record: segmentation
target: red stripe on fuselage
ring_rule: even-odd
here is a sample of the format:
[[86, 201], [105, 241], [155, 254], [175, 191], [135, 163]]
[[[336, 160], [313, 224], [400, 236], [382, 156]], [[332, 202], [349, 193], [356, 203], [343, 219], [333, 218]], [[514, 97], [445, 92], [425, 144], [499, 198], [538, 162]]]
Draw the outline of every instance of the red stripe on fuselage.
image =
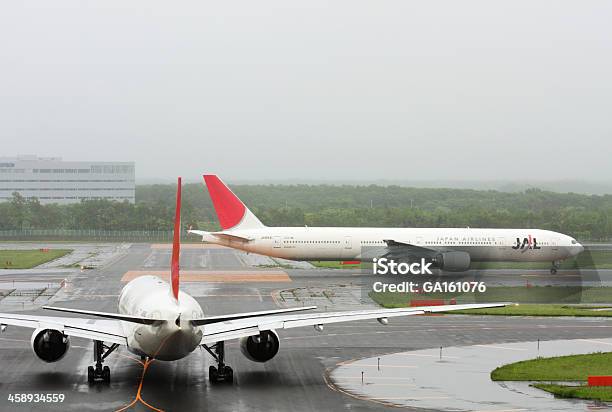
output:
[[246, 207], [216, 175], [204, 175], [204, 179], [208, 189], [211, 199], [219, 220], [221, 227], [225, 230], [229, 229], [237, 225], [242, 219], [245, 213]]

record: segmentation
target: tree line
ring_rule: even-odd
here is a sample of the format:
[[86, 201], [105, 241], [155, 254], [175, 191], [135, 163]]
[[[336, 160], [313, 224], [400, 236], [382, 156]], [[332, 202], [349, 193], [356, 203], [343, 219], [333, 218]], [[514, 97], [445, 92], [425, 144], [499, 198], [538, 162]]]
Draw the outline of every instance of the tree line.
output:
[[[370, 226], [393, 227], [516, 227], [548, 229], [562, 232], [584, 240], [608, 240], [612, 234], [612, 196], [554, 192], [532, 189], [517, 193], [486, 190], [409, 188], [397, 186], [313, 185], [233, 185], [232, 189], [267, 226]], [[174, 207], [176, 185], [137, 185], [135, 204], [103, 200], [87, 200], [77, 204], [63, 205], [52, 204], [42, 205], [35, 199], [26, 199], [15, 193], [10, 201], [0, 203], [0, 230], [17, 229], [82, 229], [105, 230], [171, 230]], [[206, 189], [200, 184], [188, 184], [183, 187], [182, 225], [209, 230], [218, 230], [216, 216]]]

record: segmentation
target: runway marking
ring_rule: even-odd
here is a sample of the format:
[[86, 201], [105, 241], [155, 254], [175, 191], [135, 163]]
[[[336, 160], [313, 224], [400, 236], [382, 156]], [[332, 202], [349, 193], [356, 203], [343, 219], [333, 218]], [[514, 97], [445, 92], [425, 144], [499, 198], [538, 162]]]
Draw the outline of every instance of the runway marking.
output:
[[279, 301], [276, 296], [277, 293], [278, 295], [278, 296], [282, 298], [281, 295], [281, 291], [279, 290], [274, 290], [270, 292], [270, 296], [272, 299], [275, 305], [279, 307], [286, 307], [286, 304], [284, 303], [279, 302]]
[[[30, 340], [20, 339], [4, 338], [0, 338], [0, 341], [4, 341], [21, 342], [23, 343], [24, 342], [30, 343]], [[77, 348], [80, 349], [89, 349], [89, 347], [85, 347], [77, 345], [72, 345], [71, 343], [70, 348], [71, 349]]]
[[261, 294], [207, 294], [202, 296], [207, 297], [258, 297], [263, 303], [263, 298]]
[[514, 348], [499, 346], [493, 345], [489, 345], [477, 344], [479, 345], [474, 345], [472, 346], [479, 347], [489, 348], [506, 350], [521, 351], [526, 351], [529, 349], [523, 348]]
[[[186, 243], [181, 243], [181, 249], [232, 249], [225, 246], [215, 244], [203, 243], [196, 244]], [[150, 249], [172, 249], [172, 243], [156, 243], [150, 245]]]
[[[420, 354], [410, 353], [405, 352], [403, 353], [397, 353], [397, 355], [404, 356], [427, 357], [437, 358], [441, 357], [438, 355]], [[447, 358], [457, 359], [461, 359], [459, 358], [461, 357], [444, 355], [443, 358], [449, 359]]]
[[388, 365], [380, 364], [382, 365], [374, 364], [368, 364], [354, 363], [350, 363], [352, 364], [347, 364], [343, 366], [349, 366], [357, 368], [362, 367], [374, 367], [379, 368], [377, 367], [384, 368], [382, 367], [389, 368], [418, 368], [418, 366], [412, 365]]
[[599, 341], [597, 340], [583, 339], [579, 339], [579, 340], [587, 342], [595, 343], [599, 344], [608, 345], [612, 346], [612, 343], [608, 342]]
[[[367, 377], [367, 380], [413, 380], [413, 378], [411, 377]], [[338, 377], [338, 379], [353, 379], [360, 380], [363, 378], [360, 376], [347, 376], [345, 377]]]
[[88, 277], [82, 276], [72, 276], [68, 275], [63, 277], [51, 277], [52, 275], [47, 276], [49, 277], [27, 277], [27, 275], [22, 275], [25, 277], [15, 278], [5, 278], [0, 276], [0, 282], [7, 283], [5, 282], [26, 283], [45, 282], [49, 282], [54, 280], [58, 282], [58, 283], [69, 278], [70, 280], [79, 279], [85, 279]]
[[450, 399], [450, 397], [444, 396], [427, 396], [423, 397], [393, 397], [375, 398], [373, 399], [392, 400], [427, 400], [446, 399]]
[[[413, 387], [417, 387], [417, 385], [416, 384], [406, 383], [397, 383], [375, 382], [370, 381], [375, 378], [370, 377], [366, 377], [362, 378], [361, 376], [356, 376], [354, 377], [339, 377], [336, 379], [341, 380], [357, 380], [359, 381], [363, 379], [365, 385], [386, 386], [392, 386]], [[397, 379], [395, 378], [389, 378], [392, 379]]]
[[4, 341], [21, 342], [31, 342], [28, 340], [18, 339], [4, 338], [0, 338], [0, 341]]
[[[243, 283], [254, 282], [291, 282], [291, 279], [285, 271], [277, 270], [229, 270], [225, 271], [217, 270], [212, 271], [208, 270], [198, 271], [188, 271], [181, 271], [181, 281], [186, 282], [232, 283], [237, 282]], [[128, 282], [141, 276], [150, 275], [158, 276], [169, 282], [170, 272], [165, 270], [132, 270], [125, 272], [121, 280], [123, 282]]]
[[475, 412], [517, 412], [526, 411], [529, 409], [490, 409], [488, 410], [482, 410], [472, 411]]
[[117, 297], [120, 295], [118, 294], [87, 294], [87, 298], [108, 298]]

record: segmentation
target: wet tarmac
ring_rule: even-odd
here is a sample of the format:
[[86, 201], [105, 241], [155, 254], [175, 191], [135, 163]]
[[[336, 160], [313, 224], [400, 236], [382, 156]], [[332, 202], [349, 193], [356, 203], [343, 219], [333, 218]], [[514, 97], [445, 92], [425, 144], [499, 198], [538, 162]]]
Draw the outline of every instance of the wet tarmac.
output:
[[612, 406], [600, 402], [571, 399], [558, 399], [546, 392], [530, 386], [528, 382], [493, 382], [489, 376], [491, 371], [502, 365], [535, 358], [608, 351], [612, 350], [612, 339], [585, 339], [574, 340], [488, 344], [455, 347], [446, 347], [397, 353], [362, 359], [342, 364], [329, 375], [338, 389], [362, 399], [369, 399], [384, 404], [439, 410], [458, 411], [573, 411], [612, 410]]
[[[208, 370], [212, 358], [202, 350], [176, 362], [153, 362], [147, 370], [123, 348], [105, 361], [111, 369], [111, 385], [87, 385], [86, 369], [93, 361], [91, 341], [73, 338], [67, 357], [56, 363], [46, 364], [35, 357], [30, 346], [31, 330], [10, 327], [0, 337], [0, 410], [60, 410], [64, 411], [119, 410], [130, 405], [129, 410], [151, 410], [146, 404], [161, 410], [172, 411], [212, 410], [231, 411], [312, 411], [331, 410], [360, 411], [397, 410], [369, 400], [356, 398], [335, 389], [327, 376], [339, 364], [350, 360], [390, 353], [451, 346], [503, 344], [522, 341], [588, 338], [599, 339], [612, 337], [612, 326], [609, 321], [600, 319], [561, 319], [448, 316], [422, 316], [393, 320], [387, 327], [373, 321], [326, 326], [322, 334], [309, 327], [282, 331], [279, 355], [265, 364], [253, 363], [242, 356], [236, 342], [229, 342], [226, 361], [235, 369], [234, 385], [209, 385]], [[354, 309], [365, 303], [351, 288], [359, 288], [362, 274], [348, 270], [284, 269], [290, 280], [278, 283], [250, 281], [240, 282], [184, 282], [182, 288], [195, 297], [209, 315], [215, 315], [248, 310], [260, 310], [305, 304], [314, 298], [323, 309], [332, 310]], [[120, 280], [130, 270], [168, 270], [169, 253], [162, 248], [152, 248], [147, 244], [126, 245], [125, 253], [118, 253], [97, 269], [81, 271], [59, 271], [55, 269], [0, 272], [0, 282], [43, 282], [47, 279], [68, 279], [59, 292], [45, 300], [55, 305], [112, 312], [117, 310], [117, 297], [124, 283]], [[246, 254], [227, 249], [186, 248], [181, 254], [184, 270], [270, 270], [252, 264]], [[15, 403], [8, 401], [9, 395], [18, 393], [63, 393], [66, 399], [60, 404]], [[281, 291], [296, 290], [292, 300], [279, 299]], [[325, 296], [321, 291], [330, 289], [337, 290], [334, 295]], [[30, 310], [25, 313], [50, 314], [40, 310]], [[493, 404], [486, 409], [500, 410]], [[32, 309], [38, 306], [38, 302], [32, 302]], [[208, 258], [201, 258], [205, 249]]]

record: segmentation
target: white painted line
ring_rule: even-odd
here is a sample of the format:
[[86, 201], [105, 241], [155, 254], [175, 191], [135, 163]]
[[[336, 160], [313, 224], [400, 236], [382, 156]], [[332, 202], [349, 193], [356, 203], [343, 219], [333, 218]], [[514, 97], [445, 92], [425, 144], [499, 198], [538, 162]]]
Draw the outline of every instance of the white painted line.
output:
[[449, 397], [441, 396], [430, 396], [426, 397], [397, 397], [373, 398], [371, 399], [376, 399], [384, 401], [387, 400], [425, 400], [446, 399], [450, 399]]
[[[439, 355], [420, 354], [404, 352], [405, 353], [398, 353], [395, 355], [406, 356], [425, 357], [439, 358], [441, 356], [438, 354]], [[460, 357], [455, 356], [451, 356], [445, 355], [443, 354], [442, 358], [449, 358], [456, 359], [460, 359]]]
[[515, 348], [499, 346], [491, 345], [474, 345], [472, 346], [479, 347], [489, 348], [506, 350], [521, 351], [526, 351], [529, 349], [523, 348]]
[[348, 364], [344, 366], [347, 366], [356, 368], [363, 367], [374, 367], [378, 368], [380, 365], [380, 369], [387, 368], [418, 368], [418, 366], [412, 365], [391, 365], [379, 364], [381, 365], [375, 364], [368, 364], [354, 363], [352, 364]]
[[612, 343], [610, 342], [606, 342], [595, 340], [583, 339], [579, 339], [582, 341], [594, 343], [598, 344], [607, 345], [608, 345], [612, 346]]
[[[411, 381], [415, 379], [411, 377], [373, 377], [369, 376], [371, 377], [367, 377], [364, 379], [371, 380], [409, 380]], [[351, 379], [360, 380], [363, 378], [360, 376], [338, 376], [337, 379]]]
[[[17, 339], [5, 338], [0, 338], [0, 341], [4, 341], [21, 342], [30, 342], [30, 340]], [[11, 325], [10, 327], [12, 327]]]
[[475, 412], [517, 412], [526, 411], [529, 409], [500, 409], [498, 410], [492, 409], [488, 410], [484, 410], [472, 411]]

